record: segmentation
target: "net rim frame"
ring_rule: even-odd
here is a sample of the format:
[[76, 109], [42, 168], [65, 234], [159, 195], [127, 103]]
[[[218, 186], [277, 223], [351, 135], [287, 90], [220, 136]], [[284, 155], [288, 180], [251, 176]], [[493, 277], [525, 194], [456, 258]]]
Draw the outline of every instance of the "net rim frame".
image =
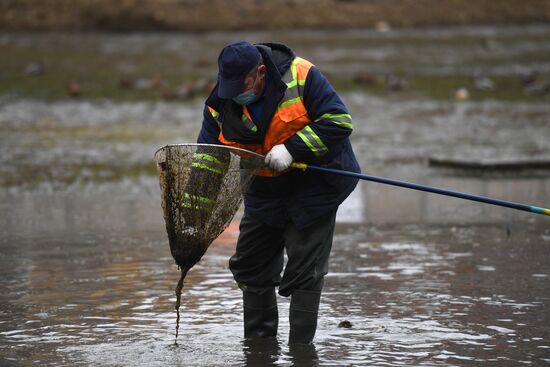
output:
[[154, 156], [156, 156], [158, 152], [165, 148], [181, 146], [202, 146], [209, 147], [224, 148], [230, 151], [239, 151], [247, 154], [251, 154], [256, 156], [260, 158], [265, 158], [265, 156], [261, 154], [245, 149], [241, 148], [233, 147], [221, 144], [215, 144], [195, 143], [178, 143], [174, 144], [167, 144], [161, 147], [160, 147], [155, 151]]

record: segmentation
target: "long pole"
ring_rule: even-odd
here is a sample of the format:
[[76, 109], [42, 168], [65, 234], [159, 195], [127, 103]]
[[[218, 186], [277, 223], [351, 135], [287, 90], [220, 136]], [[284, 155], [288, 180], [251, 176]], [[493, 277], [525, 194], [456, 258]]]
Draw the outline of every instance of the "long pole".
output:
[[476, 195], [429, 186], [375, 176], [362, 174], [353, 172], [310, 165], [303, 163], [292, 163], [292, 167], [304, 170], [307, 169], [320, 172], [329, 173], [358, 178], [364, 180], [370, 181], [422, 191], [474, 201], [525, 211], [550, 216], [550, 209], [518, 203]]

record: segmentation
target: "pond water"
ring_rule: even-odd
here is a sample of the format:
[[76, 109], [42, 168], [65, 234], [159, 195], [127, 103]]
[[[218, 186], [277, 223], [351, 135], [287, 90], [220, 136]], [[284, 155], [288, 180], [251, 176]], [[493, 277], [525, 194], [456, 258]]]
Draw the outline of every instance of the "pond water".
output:
[[[46, 365], [63, 366], [179, 365], [184, 366], [310, 366], [480, 366], [550, 365], [550, 222], [548, 217], [362, 181], [340, 210], [314, 347], [288, 349], [288, 300], [279, 296], [280, 322], [279, 340], [251, 343], [242, 339], [241, 294], [228, 271], [228, 259], [235, 249], [238, 217], [189, 273], [184, 290], [178, 346], [174, 345], [175, 318], [173, 290], [179, 275], [169, 251], [153, 160], [154, 150], [165, 144], [195, 140], [201, 117], [202, 100], [180, 102], [88, 100], [44, 100], [6, 96], [0, 102], [0, 364], [8, 366]], [[525, 101], [481, 100], [460, 102], [398, 95], [375, 95], [363, 90], [346, 90], [340, 94], [354, 117], [353, 146], [365, 173], [550, 208], [550, 171], [546, 169], [473, 170], [431, 166], [428, 161], [435, 156], [466, 159], [548, 159], [550, 155], [550, 107], [545, 99]], [[503, 38], [518, 40], [513, 49], [548, 50], [547, 27], [525, 28], [475, 28], [403, 32], [386, 36], [350, 30], [329, 36], [321, 31], [283, 36], [333, 73], [349, 51], [374, 68], [388, 70], [383, 57], [394, 58], [400, 49], [414, 54], [414, 47], [399, 40], [415, 37], [425, 52], [414, 70], [423, 74], [433, 62], [438, 75], [461, 70], [453, 60], [468, 60], [469, 44], [447, 45], [449, 58], [435, 63], [431, 40], [484, 37], [497, 40], [488, 46], [498, 49]], [[83, 44], [109, 52], [134, 52], [145, 45], [158, 44], [159, 49], [177, 50], [183, 42], [173, 35], [82, 35]], [[2, 38], [3, 45], [19, 42], [20, 47], [58, 47], [79, 39], [70, 35], [20, 35]], [[182, 36], [192, 49], [208, 46], [204, 54], [211, 55], [227, 40], [249, 36], [251, 40], [272, 34], [251, 35], [226, 34]], [[530, 69], [534, 63], [509, 59], [499, 51], [494, 56], [503, 62], [483, 64], [483, 71], [496, 73]], [[550, 61], [542, 61], [536, 67], [543, 72], [550, 70]], [[357, 43], [368, 42], [369, 53], [361, 53]], [[384, 37], [390, 40], [397, 49], [384, 45]]]
[[[60, 202], [34, 198], [40, 216], [50, 228], [24, 232], [18, 224], [5, 228], [1, 241], [3, 301], [0, 316], [2, 365], [168, 365], [233, 366], [298, 365], [316, 365], [460, 365], [543, 365], [549, 362], [549, 263], [550, 229], [545, 222], [527, 221], [481, 224], [437, 224], [421, 221], [416, 224], [339, 223], [322, 301], [318, 331], [313, 350], [289, 350], [286, 344], [288, 337], [288, 299], [279, 298], [281, 322], [278, 344], [248, 345], [242, 338], [241, 296], [227, 267], [227, 261], [235, 247], [236, 223], [214, 243], [204, 258], [189, 274], [184, 290], [179, 345], [174, 347], [175, 314], [173, 289], [179, 276], [169, 252], [158, 209], [151, 194], [138, 205], [121, 188], [101, 193], [115, 200], [108, 204], [97, 196], [86, 199], [69, 197]], [[341, 321], [351, 322], [351, 328], [339, 328]], [[58, 219], [47, 218], [49, 212]]]

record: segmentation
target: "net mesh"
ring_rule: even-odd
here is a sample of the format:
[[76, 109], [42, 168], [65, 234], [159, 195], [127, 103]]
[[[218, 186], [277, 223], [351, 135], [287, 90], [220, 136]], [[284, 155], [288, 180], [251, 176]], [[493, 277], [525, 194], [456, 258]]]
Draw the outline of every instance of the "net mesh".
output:
[[263, 166], [263, 156], [245, 150], [216, 145], [196, 144], [165, 145], [154, 154], [160, 177], [161, 203], [168, 236], [171, 253], [181, 272], [180, 278], [175, 290], [176, 296], [176, 345], [178, 334], [180, 316], [179, 312], [183, 283], [187, 273], [202, 257], [210, 245], [223, 231], [229, 224], [242, 202], [243, 192], [253, 177], [257, 169]]
[[199, 144], [165, 145], [154, 154], [160, 176], [161, 202], [172, 255], [177, 265], [183, 269], [188, 270], [199, 261], [210, 245], [223, 231], [227, 227], [237, 211], [242, 201], [242, 194], [257, 169], [263, 165], [263, 157], [253, 152], [224, 146]]

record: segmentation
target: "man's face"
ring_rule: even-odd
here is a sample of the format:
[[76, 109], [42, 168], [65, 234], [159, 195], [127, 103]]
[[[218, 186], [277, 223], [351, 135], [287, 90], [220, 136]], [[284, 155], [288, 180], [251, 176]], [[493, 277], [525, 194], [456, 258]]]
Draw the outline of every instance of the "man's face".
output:
[[245, 78], [242, 91], [240, 92], [248, 92], [251, 88], [256, 96], [260, 95], [262, 91], [264, 86], [265, 74], [266, 69], [265, 65], [260, 65], [257, 70], [258, 71], [254, 75], [248, 76]]

